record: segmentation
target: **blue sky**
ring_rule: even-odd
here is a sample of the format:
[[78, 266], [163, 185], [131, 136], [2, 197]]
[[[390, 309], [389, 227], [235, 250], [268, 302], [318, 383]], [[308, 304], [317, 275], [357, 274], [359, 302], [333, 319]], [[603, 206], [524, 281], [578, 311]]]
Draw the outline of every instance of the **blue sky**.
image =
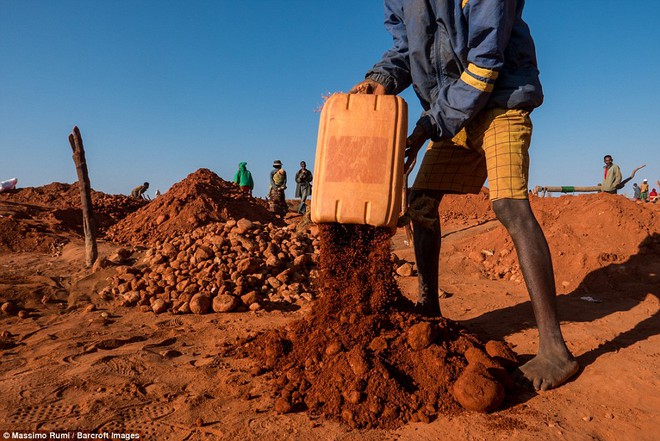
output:
[[[198, 1], [136, 0], [0, 0], [0, 180], [17, 177], [21, 187], [77, 181], [67, 136], [77, 124], [83, 135], [92, 187], [106, 193], [126, 193], [145, 180], [162, 192], [202, 166], [231, 181], [238, 163], [246, 160], [255, 180], [255, 195], [266, 195], [272, 161], [279, 158], [292, 176], [302, 159], [313, 167], [319, 112], [323, 94], [351, 89], [389, 46], [392, 38], [384, 31], [382, 0]], [[530, 185], [594, 185], [601, 181], [603, 154], [611, 154], [626, 176], [637, 166], [647, 162], [634, 181], [660, 179], [660, 137], [655, 130], [660, 124], [660, 95], [657, 78], [660, 67], [660, 2], [621, 2], [612, 0], [560, 1], [527, 1], [524, 15], [535, 39], [546, 103], [533, 113], [534, 128]], [[411, 128], [422, 111], [413, 93], [405, 91]]]

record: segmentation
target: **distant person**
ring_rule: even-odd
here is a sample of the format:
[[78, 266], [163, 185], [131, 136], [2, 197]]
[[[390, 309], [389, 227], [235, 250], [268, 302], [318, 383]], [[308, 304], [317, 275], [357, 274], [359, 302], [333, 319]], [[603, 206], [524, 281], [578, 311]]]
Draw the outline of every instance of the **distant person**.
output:
[[604, 160], [605, 164], [603, 168], [604, 170], [604, 174], [601, 186], [601, 191], [606, 192], [612, 194], [617, 194], [617, 188], [622, 180], [622, 175], [619, 166], [613, 163], [613, 159], [611, 155], [605, 155]]
[[269, 195], [270, 211], [282, 217], [284, 217], [288, 211], [288, 208], [285, 197], [285, 191], [287, 183], [287, 176], [280, 160], [276, 160], [273, 164], [273, 169], [270, 174], [270, 188]]
[[233, 182], [237, 184], [244, 193], [251, 195], [254, 187], [254, 184], [251, 172], [246, 168], [247, 162], [240, 162], [238, 169], [234, 175]]
[[295, 197], [301, 199], [301, 202], [298, 211], [299, 214], [306, 214], [306, 202], [307, 198], [311, 195], [312, 182], [313, 178], [312, 173], [306, 169], [306, 162], [301, 160], [300, 165], [300, 170], [296, 174], [295, 179], [297, 184], [295, 193]]
[[131, 197], [137, 199], [139, 199], [148, 200], [148, 199], [145, 194], [149, 187], [149, 183], [148, 182], [144, 182], [143, 184], [134, 188], [131, 192]]
[[156, 198], [161, 196], [161, 193], [159, 189], [158, 188], [155, 192], [155, 196], [154, 197]]
[[640, 200], [646, 202], [648, 201], [649, 193], [649, 187], [648, 180], [646, 179], [645, 178], [640, 186]]
[[658, 194], [655, 188], [653, 188], [649, 194], [649, 201], [654, 203], [656, 202], [658, 198]]
[[636, 200], [640, 200], [641, 196], [641, 192], [640, 188], [637, 183], [634, 183], [633, 186], [633, 193], [634, 191], [633, 199]]
[[488, 177], [493, 211], [512, 237], [532, 304], [539, 332], [538, 354], [519, 369], [535, 388], [545, 390], [559, 386], [575, 374], [580, 368], [564, 342], [556, 307], [556, 292], [550, 252], [543, 232], [531, 210], [528, 195], [529, 150], [532, 132], [531, 111], [542, 104], [543, 98], [534, 44], [529, 28], [522, 18], [523, 1], [423, 1], [385, 0], [385, 26], [393, 38], [393, 45], [350, 92], [383, 95], [395, 95], [412, 86], [424, 110], [407, 140], [405, 170], [409, 169], [427, 139], [432, 141], [427, 148], [410, 195], [410, 205], [417, 208], [413, 222], [414, 248], [418, 271], [418, 296], [416, 311], [427, 316], [440, 316], [438, 278], [441, 235], [438, 208], [444, 195], [450, 193], [478, 193]]

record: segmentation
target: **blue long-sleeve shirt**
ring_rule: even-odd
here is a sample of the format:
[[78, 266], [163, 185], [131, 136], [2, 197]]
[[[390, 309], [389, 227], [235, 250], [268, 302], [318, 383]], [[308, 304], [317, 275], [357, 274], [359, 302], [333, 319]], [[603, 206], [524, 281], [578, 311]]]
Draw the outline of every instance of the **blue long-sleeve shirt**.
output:
[[385, 0], [385, 27], [392, 36], [395, 44], [367, 74], [367, 78], [373, 79], [384, 85], [388, 93], [397, 94], [412, 85], [433, 127], [433, 139], [450, 138], [460, 131], [481, 109], [488, 107], [516, 108], [532, 110], [543, 102], [543, 94], [539, 78], [534, 43], [527, 25], [522, 19], [524, 0]]

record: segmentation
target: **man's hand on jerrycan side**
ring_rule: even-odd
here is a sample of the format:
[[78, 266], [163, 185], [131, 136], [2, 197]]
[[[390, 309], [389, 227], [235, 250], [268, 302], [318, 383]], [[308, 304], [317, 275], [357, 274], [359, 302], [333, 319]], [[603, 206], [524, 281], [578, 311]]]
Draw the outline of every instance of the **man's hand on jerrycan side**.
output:
[[385, 95], [386, 93], [385, 87], [381, 84], [373, 80], [369, 79], [365, 79], [365, 80], [359, 83], [352, 88], [349, 92], [351, 94], [364, 94]]
[[417, 123], [415, 128], [411, 134], [407, 139], [406, 143], [404, 173], [408, 173], [413, 165], [419, 151], [426, 141], [432, 137], [433, 129], [429, 116], [423, 116]]

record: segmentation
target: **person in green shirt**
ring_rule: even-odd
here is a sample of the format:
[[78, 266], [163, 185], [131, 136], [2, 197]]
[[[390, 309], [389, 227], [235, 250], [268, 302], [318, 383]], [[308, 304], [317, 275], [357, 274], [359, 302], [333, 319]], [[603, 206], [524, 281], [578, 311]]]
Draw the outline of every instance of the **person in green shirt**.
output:
[[241, 162], [237, 171], [234, 176], [233, 181], [236, 184], [238, 184], [242, 191], [248, 195], [252, 195], [252, 191], [254, 187], [253, 179], [251, 173], [247, 168], [247, 162]]

